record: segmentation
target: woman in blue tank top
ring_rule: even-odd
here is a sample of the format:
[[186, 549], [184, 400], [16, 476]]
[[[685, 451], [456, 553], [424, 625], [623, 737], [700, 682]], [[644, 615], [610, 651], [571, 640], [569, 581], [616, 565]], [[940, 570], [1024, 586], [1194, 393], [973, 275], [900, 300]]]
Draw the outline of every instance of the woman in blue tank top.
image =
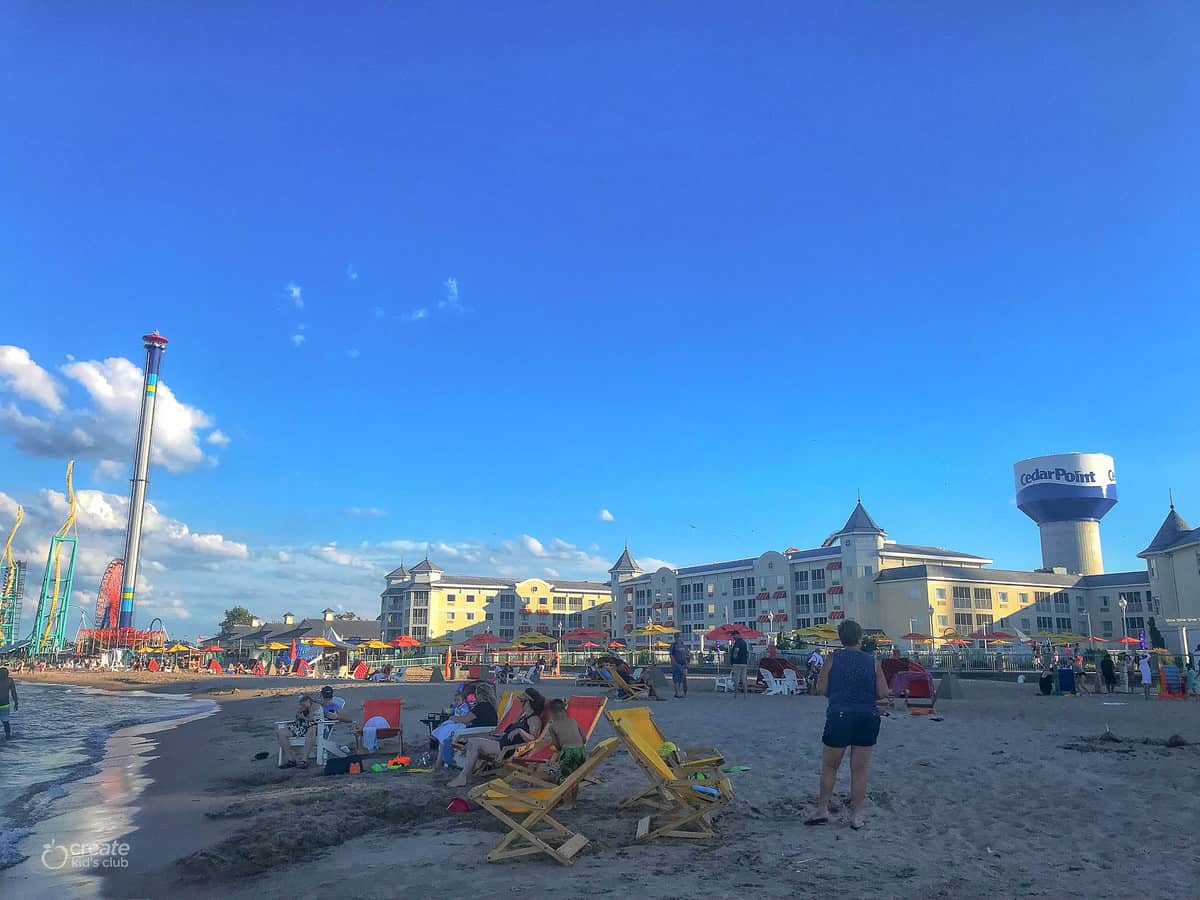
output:
[[836, 777], [847, 747], [851, 747], [851, 827], [857, 830], [865, 824], [863, 808], [871, 749], [876, 744], [880, 720], [876, 701], [890, 694], [881, 666], [874, 656], [861, 650], [862, 628], [856, 621], [846, 619], [838, 626], [838, 634], [844, 648], [832, 654], [824, 663], [814, 691], [828, 697], [827, 717], [822, 739], [823, 749], [819, 796], [815, 815], [806, 821], [805, 825], [823, 825], [829, 822], [828, 806], [836, 783]]

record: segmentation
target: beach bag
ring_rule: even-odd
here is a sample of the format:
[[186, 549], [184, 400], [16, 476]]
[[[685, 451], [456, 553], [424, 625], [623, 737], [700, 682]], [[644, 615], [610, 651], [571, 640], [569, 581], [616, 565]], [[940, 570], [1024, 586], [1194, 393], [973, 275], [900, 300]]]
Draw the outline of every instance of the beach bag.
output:
[[360, 767], [361, 772], [362, 758], [358, 755], [353, 754], [343, 757], [331, 757], [327, 760], [323, 774], [327, 776], [334, 775], [348, 774], [351, 770], [351, 765], [356, 764]]

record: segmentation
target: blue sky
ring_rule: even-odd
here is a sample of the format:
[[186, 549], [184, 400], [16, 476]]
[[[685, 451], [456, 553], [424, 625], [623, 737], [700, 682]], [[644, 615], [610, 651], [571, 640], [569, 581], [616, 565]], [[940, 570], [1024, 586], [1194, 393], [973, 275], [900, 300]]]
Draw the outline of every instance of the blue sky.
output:
[[312, 3], [169, 11], [154, 3], [67, 9], [17, 3], [0, 35], [0, 111], [11, 129], [0, 151], [0, 344], [14, 348], [0, 372], [0, 492], [34, 510], [19, 548], [43, 556], [67, 453], [80, 458], [77, 487], [91, 489], [82, 598], [107, 557], [122, 552], [119, 525], [132, 436], [128, 360], [141, 366], [140, 334], [156, 327], [171, 339], [162, 374], [176, 401], [150, 489], [163, 540], [147, 539], [146, 606], [198, 631], [236, 601], [270, 616], [334, 605], [376, 615], [381, 573], [429, 542], [446, 568], [600, 578], [627, 536], [636, 556], [684, 564], [817, 543], [846, 518], [857, 490], [893, 538], [983, 553], [1012, 568], [1038, 563], [1037, 529], [1012, 506], [1011, 463], [1038, 453], [1093, 449], [1115, 455], [1122, 500], [1103, 525], [1108, 568], [1130, 568], [1162, 519], [1171, 485], [1184, 515], [1200, 519], [1195, 398], [1184, 377], [1195, 362], [1200, 126], [1192, 113], [1199, 83], [1190, 40], [1200, 16], [1191, 4], [965, 8], [958, 4], [717, 5], [419, 5], [345, 13]]

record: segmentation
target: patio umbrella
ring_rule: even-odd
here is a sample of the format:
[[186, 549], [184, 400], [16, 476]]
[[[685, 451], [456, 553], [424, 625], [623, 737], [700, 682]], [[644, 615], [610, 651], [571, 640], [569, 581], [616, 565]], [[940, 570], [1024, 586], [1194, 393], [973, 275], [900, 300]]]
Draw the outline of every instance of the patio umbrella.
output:
[[527, 632], [514, 639], [513, 644], [530, 644], [557, 643], [558, 639], [556, 637], [539, 632]]
[[662, 641], [656, 641], [652, 646], [657, 649], [663, 649], [668, 648], [673, 645]]
[[678, 629], [654, 623], [650, 623], [634, 631], [633, 634], [637, 636], [650, 636], [677, 633]]
[[724, 623], [704, 635], [705, 639], [715, 641], [719, 640], [724, 641], [732, 640], [734, 631], [745, 640], [757, 640], [767, 636], [763, 633], [752, 628]]
[[410, 648], [419, 646], [421, 642], [407, 635], [403, 635], [388, 642], [389, 646], [399, 648]]
[[454, 643], [449, 637], [440, 637], [427, 640], [421, 643], [425, 646], [430, 647], [445, 647], [450, 646]]
[[337, 648], [336, 644], [324, 637], [318, 637], [316, 638], [310, 638], [302, 639], [300, 643], [310, 646], [325, 648]]
[[622, 641], [613, 640], [608, 643], [607, 646], [610, 649], [627, 649], [626, 645]]
[[607, 637], [607, 633], [598, 629], [586, 627], [581, 627], [570, 630], [562, 635], [562, 640], [573, 641], [594, 641], [601, 640]]
[[1122, 645], [1140, 645], [1140, 641], [1139, 639], [1127, 636], [1113, 641], [1111, 642]]
[[473, 645], [484, 645], [503, 642], [501, 638], [493, 633], [489, 632], [481, 632], [465, 640], [462, 646]]
[[969, 646], [974, 642], [961, 638], [953, 638], [944, 642], [947, 644], [957, 646]]
[[390, 645], [389, 644], [377, 639], [372, 639], [361, 643], [358, 645], [359, 649], [388, 649]]
[[192, 647], [179, 643], [177, 643], [163, 651], [168, 653], [187, 652], [191, 651]]
[[1092, 636], [1094, 637], [1088, 637], [1083, 639], [1083, 642], [1098, 643], [1106, 643], [1107, 639], [1102, 638]]
[[287, 645], [273, 641], [259, 647], [256, 649], [261, 650], [276, 651], [289, 649]]
[[930, 636], [916, 632], [911, 632], [901, 636], [901, 639], [911, 641], [922, 643], [929, 643], [932, 639]]
[[221, 653], [226, 652], [225, 648], [215, 645], [202, 647], [200, 652], [207, 653]]
[[587, 648], [598, 648], [600, 645], [590, 640], [583, 643], [580, 647]]

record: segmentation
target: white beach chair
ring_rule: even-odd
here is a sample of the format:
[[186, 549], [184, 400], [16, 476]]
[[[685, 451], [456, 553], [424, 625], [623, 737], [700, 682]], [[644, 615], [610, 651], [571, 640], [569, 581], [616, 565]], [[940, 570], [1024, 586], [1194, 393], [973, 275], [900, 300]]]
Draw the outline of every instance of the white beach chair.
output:
[[715, 679], [714, 686], [714, 690], [718, 692], [733, 692], [735, 689], [732, 673], [728, 673], [724, 675], [718, 674]]
[[[317, 765], [323, 767], [330, 756], [336, 756], [340, 757], [346, 755], [341, 746], [332, 735], [340, 720], [326, 720], [322, 718], [309, 727], [317, 730], [313, 754]], [[305, 747], [307, 735], [298, 737], [294, 736], [290, 738], [289, 745], [293, 747]], [[340, 697], [335, 697], [333, 702], [336, 703], [339, 711], [344, 708], [346, 700]], [[278, 764], [283, 766], [284, 754], [281, 746], [278, 756]], [[276, 722], [276, 727], [290, 725], [290, 722]]]
[[807, 683], [798, 679], [795, 671], [791, 669], [783, 669], [784, 681], [789, 693], [795, 695], [803, 694], [807, 693]]
[[789, 693], [785, 683], [781, 680], [777, 678], [769, 671], [760, 667], [760, 675], [763, 681], [766, 686], [765, 695], [784, 695]]
[[509, 683], [518, 684], [534, 684], [534, 677], [537, 667], [535, 665], [529, 667], [525, 673], [515, 673]]

